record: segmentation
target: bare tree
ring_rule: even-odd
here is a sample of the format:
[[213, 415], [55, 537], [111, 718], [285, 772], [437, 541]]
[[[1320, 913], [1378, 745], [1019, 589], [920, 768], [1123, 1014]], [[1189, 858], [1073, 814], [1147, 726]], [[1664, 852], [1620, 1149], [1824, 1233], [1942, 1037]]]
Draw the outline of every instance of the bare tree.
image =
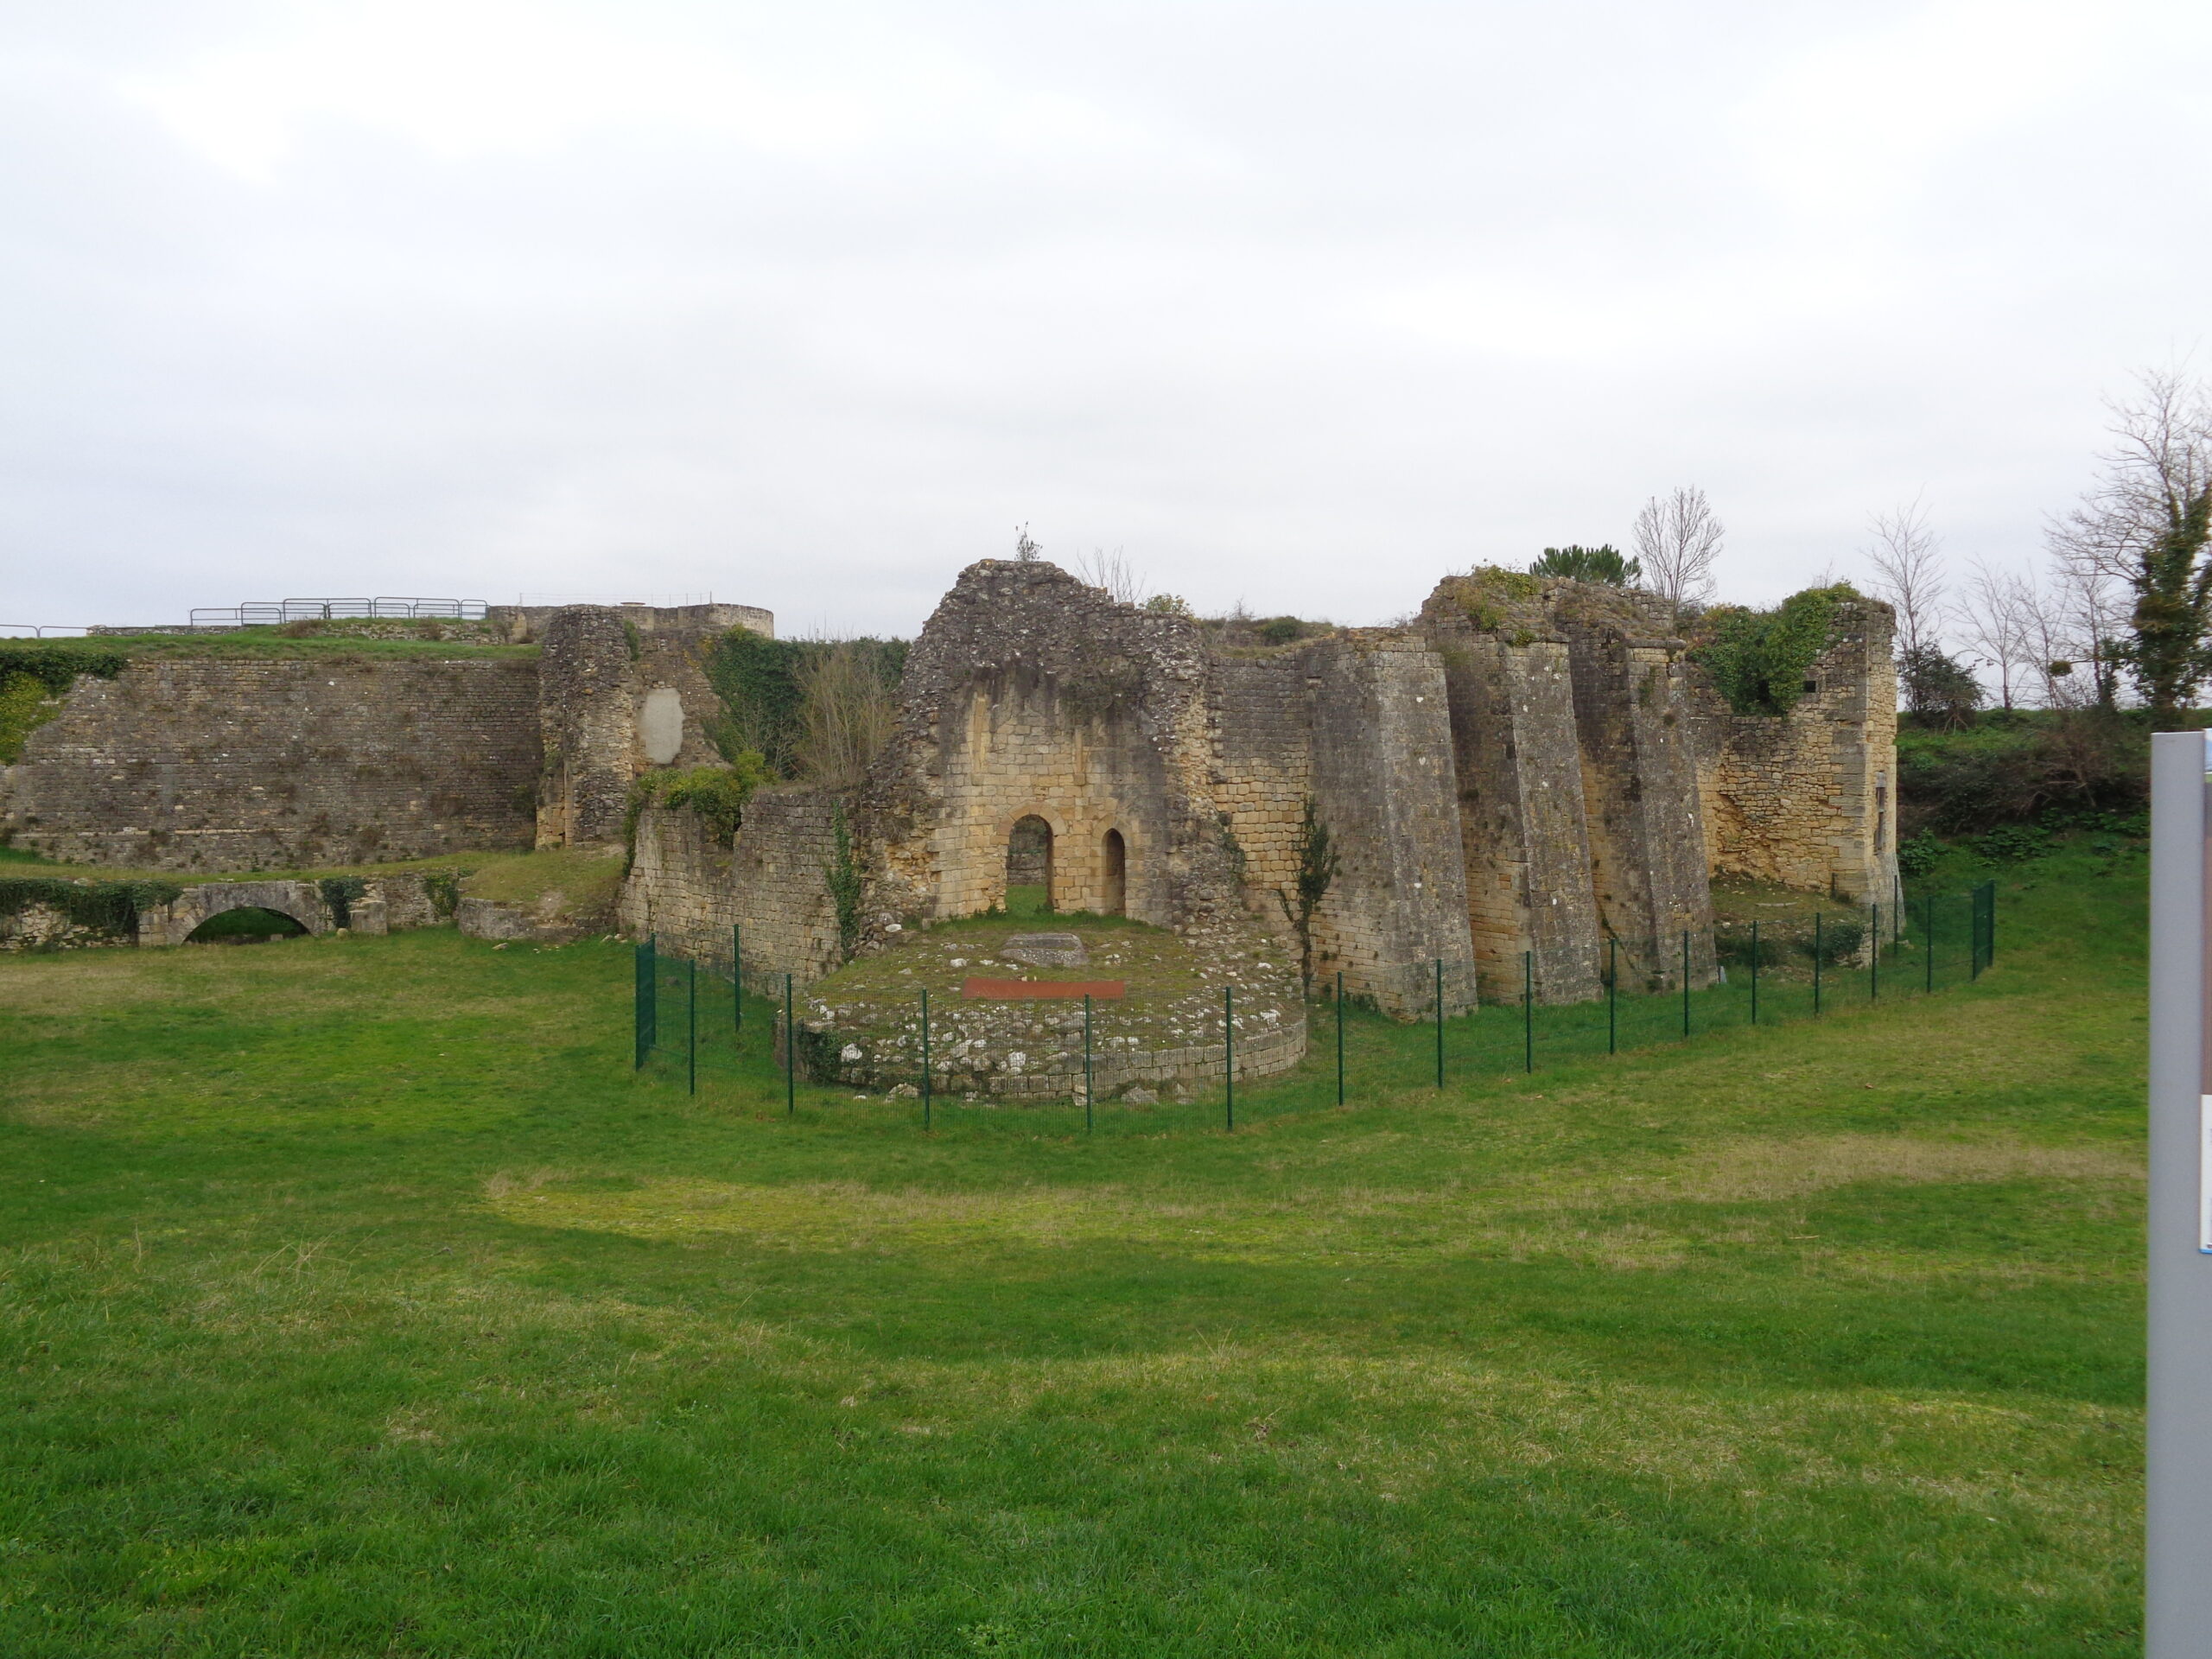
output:
[[1897, 652], [1900, 659], [1920, 658], [1926, 651], [1940, 651], [1946, 589], [1939, 540], [1933, 531], [1923, 503], [1918, 497], [1892, 511], [1874, 515], [1871, 521], [1872, 543], [1862, 551], [1877, 573], [1872, 584], [1876, 594], [1891, 606], [1897, 615]]
[[2064, 652], [2057, 660], [2068, 664], [2068, 672], [2052, 678], [2071, 682], [2053, 706], [2116, 708], [2129, 611], [2126, 586], [2092, 560], [2060, 555], [2053, 563], [2053, 610], [2059, 622]]
[[2032, 583], [2017, 571], [1997, 569], [1976, 558], [1956, 613], [1966, 649], [1977, 656], [1980, 664], [1996, 670], [2000, 706], [2008, 711], [2014, 707], [2016, 684], [2026, 677], [2035, 657], [2033, 616], [2037, 604]]
[[2053, 552], [2081, 588], [2098, 577], [2124, 588], [2131, 600], [2123, 632], [2113, 639], [2115, 655], [2153, 709], [2166, 716], [2185, 707], [2212, 668], [2212, 563], [2205, 556], [2212, 537], [2212, 402], [2204, 387], [2173, 370], [2143, 372], [2134, 399], [2109, 405], [2113, 447], [2100, 457], [2102, 475], [2077, 507], [2050, 523], [2046, 532]]
[[1701, 487], [1684, 486], [1675, 489], [1668, 499], [1650, 498], [1638, 514], [1633, 529], [1637, 558], [1642, 567], [1643, 585], [1666, 601], [1678, 618], [1685, 608], [1701, 605], [1716, 588], [1712, 571], [1720, 551], [1725, 527], [1713, 513]]
[[1017, 538], [1014, 553], [1015, 561], [1027, 563], [1038, 561], [1042, 550], [1041, 546], [1030, 536], [1028, 524], [1025, 523], [1017, 527]]
[[848, 640], [810, 654], [800, 667], [798, 678], [801, 700], [796, 752], [800, 771], [809, 781], [833, 788], [852, 787], [863, 781], [873, 761], [894, 734], [897, 717], [895, 690], [885, 677], [877, 654]]
[[1090, 585], [1103, 589], [1119, 604], [1142, 607], [1148, 595], [1148, 586], [1134, 570], [1121, 547], [1109, 553], [1095, 546], [1090, 554], [1077, 558], [1075, 575]]

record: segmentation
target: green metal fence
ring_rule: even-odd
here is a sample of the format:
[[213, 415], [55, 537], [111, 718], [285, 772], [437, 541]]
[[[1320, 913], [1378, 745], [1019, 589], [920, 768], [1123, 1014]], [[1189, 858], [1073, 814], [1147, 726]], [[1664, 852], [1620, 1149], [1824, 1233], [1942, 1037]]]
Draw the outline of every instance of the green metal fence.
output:
[[[1687, 932], [1661, 944], [1670, 971], [1637, 973], [1618, 943], [1608, 941], [1597, 999], [1547, 1003], [1532, 955], [1521, 961], [1519, 995], [1492, 999], [1469, 1013], [1449, 1014], [1444, 989], [1452, 963], [1433, 963], [1434, 999], [1416, 1034], [1341, 995], [1341, 982], [1320, 985], [1308, 1011], [1308, 1058], [1300, 1071], [1281, 1077], [1237, 1079], [1234, 1074], [1234, 992], [1225, 993], [1221, 1018], [1232, 1062], [1210, 1109], [1232, 1130], [1240, 1116], [1357, 1102], [1360, 1097], [1482, 1076], [1535, 1073], [1553, 1065], [1694, 1040], [1724, 1031], [1827, 1018], [1859, 1008], [1917, 1001], [1976, 979], [1993, 963], [1998, 946], [1994, 881], [1961, 893], [1925, 895], [1852, 913], [1802, 912], [1718, 925], [1704, 939]], [[749, 993], [736, 973], [740, 941], [734, 931], [728, 957], [696, 962], [662, 952], [653, 938], [636, 946], [634, 1067], [640, 1075], [695, 1094], [741, 1085], [746, 1096], [797, 1113], [802, 1080], [789, 1034], [801, 1009], [792, 976], [754, 975]], [[929, 997], [918, 994], [920, 1042], [911, 1102], [925, 1128], [947, 1103], [933, 1086]], [[1090, 1011], [1085, 1007], [1083, 1071], [1071, 1076], [1066, 1105], [1082, 1109], [1086, 1128], [1097, 1118], [1090, 1087]], [[1697, 986], [1674, 964], [1700, 962], [1709, 944], [1716, 982]], [[836, 1098], [836, 1090], [810, 1088], [814, 1099]]]

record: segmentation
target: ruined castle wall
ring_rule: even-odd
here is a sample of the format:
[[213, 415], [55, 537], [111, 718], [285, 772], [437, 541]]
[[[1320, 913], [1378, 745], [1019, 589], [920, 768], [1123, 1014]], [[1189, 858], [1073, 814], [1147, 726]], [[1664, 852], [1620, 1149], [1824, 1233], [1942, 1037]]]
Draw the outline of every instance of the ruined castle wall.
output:
[[1680, 986], [1686, 960], [1692, 985], [1709, 984], [1715, 976], [1700, 798], [1678, 642], [1636, 639], [1616, 626], [1569, 625], [1570, 653], [1592, 860], [1592, 881], [1602, 925], [1618, 944], [1621, 971], [1660, 986]]
[[607, 845], [620, 841], [628, 791], [638, 771], [638, 698], [629, 636], [619, 614], [608, 607], [571, 607], [558, 612], [544, 632], [541, 659], [540, 720], [545, 766], [538, 800], [537, 844], [546, 847]]
[[1320, 683], [1308, 650], [1261, 658], [1223, 658], [1214, 663], [1209, 695], [1215, 735], [1215, 763], [1210, 791], [1243, 856], [1247, 905], [1270, 931], [1288, 941], [1293, 932], [1277, 894], [1295, 894], [1305, 804], [1312, 790], [1312, 696]]
[[1016, 671], [998, 683], [969, 686], [963, 715], [941, 750], [945, 804], [932, 836], [941, 915], [970, 914], [1001, 906], [1005, 901], [1009, 842], [1014, 823], [1026, 817], [1041, 817], [1052, 829], [1052, 903], [1062, 910], [1098, 910], [1106, 907], [1106, 834], [1118, 830], [1126, 849], [1125, 912], [1140, 919], [1169, 925], [1173, 917], [1165, 768], [1135, 720], [1120, 709], [1098, 716], [1071, 709], [1058, 680]]
[[837, 856], [835, 797], [804, 788], [764, 788], [752, 797], [732, 848], [718, 846], [689, 809], [647, 808], [639, 817], [632, 874], [623, 890], [619, 913], [624, 934], [637, 939], [653, 935], [666, 953], [725, 967], [731, 958], [734, 925], [741, 927], [747, 988], [766, 995], [779, 990], [786, 972], [803, 986], [835, 969], [841, 958], [839, 927], [829, 878]]
[[1568, 650], [1563, 640], [1533, 639], [1522, 645], [1478, 630], [1462, 616], [1432, 619], [1428, 631], [1445, 665], [1458, 786], [1462, 856], [1474, 951], [1484, 995], [1505, 1001], [1520, 997], [1528, 975], [1540, 1001], [1575, 1001], [1598, 995], [1602, 964]]
[[1446, 678], [1440, 658], [1417, 635], [1365, 629], [1333, 635], [1306, 652], [1312, 726], [1311, 787], [1319, 819], [1329, 826], [1341, 860], [1339, 872], [1314, 916], [1319, 972], [1344, 972], [1347, 991], [1373, 998], [1384, 1011], [1406, 1016], [1434, 1007], [1434, 963], [1444, 963], [1444, 999], [1448, 1010], [1474, 1006], [1475, 982]]
[[1105, 901], [1105, 832], [1118, 829], [1127, 849], [1126, 913], [1159, 925], [1180, 925], [1243, 906], [1211, 790], [1212, 735], [1205, 696], [1207, 657], [1197, 627], [1186, 620], [1122, 606], [1048, 563], [990, 561], [971, 566], [941, 603], [906, 659], [899, 734], [869, 792], [868, 841], [879, 851], [870, 925], [974, 913], [1003, 903], [1011, 828], [1021, 817], [1040, 817], [1053, 829], [1053, 903], [1065, 909], [1096, 908]]
[[207, 871], [362, 862], [529, 844], [539, 752], [537, 663], [525, 660], [255, 660], [192, 658], [137, 660], [112, 681], [80, 677], [57, 717], [29, 735], [21, 762], [0, 773], [0, 821], [23, 847], [74, 861]]
[[[627, 620], [642, 639], [661, 632], [682, 634], [716, 634], [741, 626], [766, 637], [774, 638], [774, 613], [757, 607], [715, 603], [675, 607], [625, 604], [604, 607]], [[485, 626], [505, 641], [517, 644], [542, 643], [556, 618], [570, 606], [494, 606], [486, 607]]]
[[1737, 715], [1700, 673], [1688, 685], [1708, 861], [1713, 872], [1737, 874], [1862, 903], [1892, 903], [1897, 889], [1896, 855], [1896, 685], [1890, 612], [1873, 601], [1860, 601], [1840, 616], [1836, 639], [1806, 675], [1812, 686], [1785, 715]]

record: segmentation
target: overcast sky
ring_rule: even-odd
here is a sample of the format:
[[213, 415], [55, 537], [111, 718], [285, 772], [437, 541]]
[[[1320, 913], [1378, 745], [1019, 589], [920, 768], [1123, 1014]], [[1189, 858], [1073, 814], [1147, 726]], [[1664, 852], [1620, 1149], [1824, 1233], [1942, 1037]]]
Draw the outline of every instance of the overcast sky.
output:
[[2141, 365], [2212, 359], [2204, 302], [2212, 273], [2212, 5], [1998, 3], [1046, 4], [615, 3], [11, 4], [0, 27], [0, 622], [180, 620], [189, 607], [309, 594], [704, 596], [769, 606], [785, 632], [912, 632], [962, 564], [1009, 551], [1020, 523], [1058, 560], [1104, 547], [1197, 605], [1378, 622], [1414, 608], [1441, 574], [1571, 541], [1626, 543], [1638, 504], [1680, 483], [1701, 484], [1727, 524], [1725, 596], [1765, 601], [1856, 562], [1869, 513], [1921, 493], [1952, 556], [2036, 560], [2042, 518], [2087, 482], [2108, 395]]

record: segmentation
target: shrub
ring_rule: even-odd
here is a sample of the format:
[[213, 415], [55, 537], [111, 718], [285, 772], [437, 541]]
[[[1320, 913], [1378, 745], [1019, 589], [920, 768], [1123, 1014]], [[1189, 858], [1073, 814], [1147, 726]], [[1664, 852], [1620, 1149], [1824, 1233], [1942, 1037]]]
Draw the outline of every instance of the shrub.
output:
[[903, 671], [907, 642], [868, 639], [834, 642], [778, 640], [739, 626], [723, 636], [708, 657], [705, 671], [723, 706], [721, 716], [707, 722], [708, 735], [734, 766], [748, 752], [764, 760], [772, 777], [826, 776], [850, 767], [839, 745], [855, 728], [846, 716], [858, 706], [847, 693], [873, 684], [882, 689], [878, 701], [887, 707]]
[[[1754, 963], [1753, 939], [1748, 926], [1726, 926], [1715, 930], [1716, 957], [1724, 967], [1748, 970]], [[1770, 931], [1758, 938], [1756, 954], [1758, 967], [1770, 969], [1779, 965], [1786, 954], [1784, 939]]]
[[1979, 836], [1973, 844], [1978, 855], [1993, 861], [2019, 861], [2043, 855], [2053, 849], [2050, 831], [2039, 825], [2022, 824], [2002, 827]]
[[320, 894], [332, 915], [334, 925], [340, 928], [351, 927], [351, 906], [353, 902], [365, 896], [366, 892], [366, 881], [359, 876], [343, 875], [323, 878], [318, 884]]
[[1965, 723], [1986, 699], [1986, 693], [1973, 672], [1936, 646], [1923, 646], [1902, 653], [1898, 664], [1899, 683], [1908, 710], [1919, 720], [1955, 727]]
[[1565, 547], [1548, 547], [1529, 569], [1533, 575], [1544, 578], [1573, 580], [1619, 588], [1634, 587], [1643, 575], [1640, 559], [1624, 556], [1609, 543], [1591, 548], [1572, 543]]
[[1917, 730], [1900, 731], [1898, 790], [1901, 829], [1953, 836], [1975, 836], [2006, 824], [2034, 820], [2139, 834], [2119, 826], [2139, 818], [2147, 796], [2147, 726], [2131, 714], [2090, 709], [1994, 715], [1973, 729], [1942, 733]]
[[1925, 875], [1936, 867], [1946, 850], [1944, 844], [1929, 831], [1923, 831], [1899, 843], [1897, 851], [1898, 867], [1904, 875], [1916, 878]]
[[1805, 956], [1816, 958], [1823, 966], [1833, 967], [1845, 963], [1858, 955], [1866, 938], [1865, 925], [1852, 918], [1837, 917], [1822, 924], [1817, 942], [1809, 931], [1797, 941]]

